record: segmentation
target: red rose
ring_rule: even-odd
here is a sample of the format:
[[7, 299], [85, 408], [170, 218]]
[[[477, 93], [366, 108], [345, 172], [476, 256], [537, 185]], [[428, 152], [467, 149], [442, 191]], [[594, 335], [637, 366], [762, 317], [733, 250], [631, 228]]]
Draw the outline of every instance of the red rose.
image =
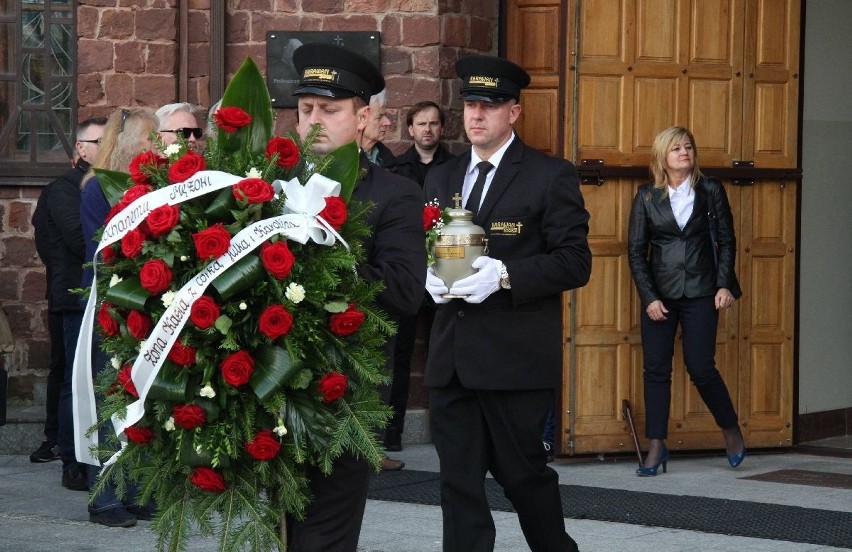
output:
[[117, 374], [117, 381], [125, 391], [134, 397], [138, 398], [139, 395], [134, 383], [131, 378], [132, 365], [126, 363]]
[[365, 318], [364, 313], [356, 309], [354, 304], [350, 304], [347, 310], [341, 313], [336, 313], [330, 316], [330, 330], [335, 334], [341, 336], [346, 336], [355, 333], [363, 325]]
[[254, 360], [247, 351], [242, 350], [229, 355], [221, 362], [220, 366], [223, 378], [226, 383], [234, 387], [238, 387], [247, 383], [253, 371]]
[[214, 120], [219, 128], [228, 133], [234, 133], [240, 128], [244, 127], [252, 122], [252, 117], [242, 109], [238, 107], [229, 106], [219, 108], [214, 114]]
[[180, 216], [180, 209], [178, 205], [163, 205], [150, 211], [145, 221], [146, 226], [151, 235], [158, 237], [168, 234], [178, 223]]
[[442, 216], [441, 209], [434, 205], [425, 205], [422, 215], [424, 231], [428, 231], [432, 228], [441, 220]]
[[136, 200], [152, 191], [152, 186], [145, 184], [137, 184], [130, 187], [123, 195], [119, 203], [126, 207]]
[[190, 477], [190, 481], [199, 488], [211, 492], [221, 492], [225, 491], [226, 487], [223, 477], [220, 473], [210, 468], [201, 466], [194, 469]]
[[141, 340], [145, 339], [148, 337], [153, 326], [153, 322], [150, 316], [138, 310], [131, 310], [127, 317], [127, 328], [129, 333], [135, 338]]
[[323, 401], [327, 403], [333, 402], [343, 397], [348, 387], [348, 382], [346, 376], [337, 372], [330, 372], [321, 377], [318, 383], [318, 390], [323, 397]]
[[245, 178], [232, 187], [232, 192], [234, 197], [238, 200], [246, 201], [249, 203], [262, 203], [271, 200], [274, 196], [274, 191], [271, 185], [259, 178]]
[[220, 222], [192, 235], [198, 257], [203, 260], [217, 258], [226, 252], [230, 246], [231, 235]]
[[156, 295], [169, 289], [173, 276], [171, 269], [166, 262], [160, 259], [152, 259], [144, 263], [139, 274], [141, 286], [151, 294]]
[[98, 323], [106, 336], [114, 336], [118, 334], [120, 330], [119, 324], [113, 319], [109, 311], [114, 306], [104, 301], [101, 305], [97, 315]]
[[271, 305], [264, 310], [259, 319], [259, 329], [261, 333], [274, 340], [288, 333], [292, 327], [293, 321], [292, 315], [281, 305]]
[[129, 427], [125, 428], [125, 433], [129, 440], [141, 445], [146, 445], [150, 443], [154, 440], [154, 433], [150, 428], [133, 425]]
[[190, 319], [199, 329], [204, 330], [212, 326], [220, 315], [220, 310], [217, 304], [210, 296], [203, 295], [193, 303], [190, 310]]
[[253, 441], [247, 442], [245, 444], [246, 451], [255, 459], [259, 461], [267, 461], [272, 459], [277, 455], [281, 448], [281, 444], [278, 439], [271, 430], [265, 429], [257, 433]]
[[179, 366], [188, 366], [194, 364], [196, 361], [196, 349], [190, 346], [184, 344], [179, 340], [174, 343], [167, 356], [167, 358]]
[[151, 151], [146, 151], [136, 156], [129, 164], [129, 170], [132, 182], [139, 184], [145, 184], [149, 183], [149, 174], [162, 166], [166, 165], [168, 160]]
[[173, 408], [173, 416], [175, 424], [187, 430], [200, 426], [206, 422], [206, 413], [202, 407], [194, 404], [187, 404], [185, 405], [178, 405]]
[[297, 146], [293, 140], [286, 138], [278, 137], [274, 137], [267, 142], [266, 153], [266, 158], [271, 159], [277, 153], [276, 164], [285, 169], [289, 169], [296, 165], [299, 160], [300, 153]]
[[265, 268], [276, 278], [280, 280], [288, 276], [295, 261], [295, 258], [284, 239], [274, 243], [264, 242], [261, 247], [260, 258]]
[[328, 196], [325, 198], [326, 206], [319, 214], [334, 230], [339, 230], [347, 218], [346, 203], [338, 196]]
[[144, 233], [138, 228], [128, 231], [121, 240], [120, 244], [123, 255], [128, 258], [134, 258], [142, 252], [142, 245], [145, 240]]
[[169, 182], [173, 184], [185, 181], [192, 177], [196, 173], [206, 168], [204, 157], [190, 150], [186, 152], [183, 156], [172, 164], [168, 169]]
[[101, 257], [104, 264], [109, 265], [114, 261], [117, 255], [115, 250], [112, 245], [110, 245], [101, 250]]

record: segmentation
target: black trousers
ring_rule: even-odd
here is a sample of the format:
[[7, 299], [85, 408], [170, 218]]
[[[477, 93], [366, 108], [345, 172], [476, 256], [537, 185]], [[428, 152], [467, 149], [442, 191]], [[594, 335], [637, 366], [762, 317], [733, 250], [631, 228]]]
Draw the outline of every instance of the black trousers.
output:
[[393, 377], [387, 404], [393, 408], [394, 413], [387, 426], [388, 433], [393, 432], [398, 436], [404, 431], [404, 423], [408, 400], [410, 385], [410, 375], [418, 325], [422, 319], [426, 327], [426, 335], [429, 335], [435, 312], [434, 306], [424, 304], [416, 315], [400, 317], [393, 355]]
[[441, 504], [443, 515], [443, 551], [448, 552], [493, 552], [496, 531], [486, 498], [484, 481], [489, 470], [517, 511], [521, 528], [532, 552], [574, 552], [578, 547], [565, 531], [557, 474], [547, 464], [540, 438], [553, 396], [553, 389], [508, 391], [471, 390], [463, 387], [456, 377], [448, 387], [430, 389], [430, 415], [433, 439], [440, 461]]
[[60, 393], [64, 379], [66, 360], [64, 341], [64, 314], [58, 313], [48, 313], [48, 327], [50, 342], [50, 361], [46, 392], [46, 419], [44, 429], [45, 440], [58, 442], [59, 420], [59, 409]]
[[332, 474], [326, 475], [315, 469], [309, 472], [310, 488], [314, 498], [307, 509], [305, 518], [299, 521], [288, 516], [287, 527], [289, 550], [296, 552], [356, 552], [365, 508], [371, 471], [368, 463], [345, 452], [334, 464]]
[[682, 343], [684, 360], [690, 379], [720, 428], [727, 429], [738, 426], [738, 417], [725, 384], [714, 362], [718, 319], [713, 296], [697, 298], [667, 299], [662, 301], [668, 310], [667, 319], [662, 321], [652, 321], [644, 311], [641, 317], [641, 330], [644, 365], [644, 391], [646, 422], [646, 437], [652, 439], [666, 439], [671, 398], [671, 378], [675, 339], [678, 326], [682, 326]]

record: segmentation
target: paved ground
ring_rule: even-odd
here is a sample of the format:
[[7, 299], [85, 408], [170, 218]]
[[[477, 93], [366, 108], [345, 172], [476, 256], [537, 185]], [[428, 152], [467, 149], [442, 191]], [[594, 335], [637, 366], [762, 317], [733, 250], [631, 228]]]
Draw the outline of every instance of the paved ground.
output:
[[[603, 458], [559, 460], [553, 464], [564, 484], [648, 492], [652, 493], [733, 499], [852, 513], [852, 489], [787, 484], [741, 479], [784, 469], [808, 470], [852, 477], [852, 459], [793, 453], [753, 455], [736, 471], [730, 469], [721, 453], [714, 457], [675, 457], [669, 462], [669, 473], [653, 478], [638, 478], [634, 476], [635, 462], [626, 458]], [[17, 552], [153, 550], [155, 538], [147, 521], [129, 529], [113, 529], [91, 524], [87, 521], [84, 493], [67, 490], [60, 486], [60, 463], [32, 464], [25, 455], [0, 456], [0, 550]], [[584, 552], [705, 552], [728, 551], [768, 552], [822, 552], [852, 549], [852, 541], [844, 548], [607, 522], [566, 519], [566, 528]], [[441, 552], [441, 516], [439, 507], [370, 500], [367, 506], [359, 548], [359, 552]], [[493, 511], [497, 532], [496, 552], [528, 552], [514, 513]], [[406, 461], [408, 470], [437, 471], [437, 460], [432, 445], [411, 445], [396, 456]], [[214, 542], [199, 537], [190, 542], [189, 551], [214, 550]]]

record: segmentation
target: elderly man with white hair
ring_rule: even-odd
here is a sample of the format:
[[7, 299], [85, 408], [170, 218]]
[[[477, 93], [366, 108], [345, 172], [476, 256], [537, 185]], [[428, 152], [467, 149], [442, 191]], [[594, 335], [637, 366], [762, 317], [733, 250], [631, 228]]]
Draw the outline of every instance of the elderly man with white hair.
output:
[[159, 134], [164, 146], [168, 146], [178, 141], [178, 136], [182, 136], [186, 141], [189, 148], [195, 150], [200, 145], [199, 141], [202, 135], [202, 131], [194, 114], [192, 105], [185, 102], [165, 104], [155, 112], [159, 122]]

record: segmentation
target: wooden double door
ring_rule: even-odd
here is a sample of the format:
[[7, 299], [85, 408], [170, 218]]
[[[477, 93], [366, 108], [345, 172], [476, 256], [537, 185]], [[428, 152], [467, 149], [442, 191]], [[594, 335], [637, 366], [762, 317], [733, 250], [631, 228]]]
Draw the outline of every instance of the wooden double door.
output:
[[[745, 296], [720, 317], [716, 359], [738, 411], [747, 442], [752, 447], [783, 447], [792, 445], [794, 379], [793, 364], [796, 256], [799, 37], [801, 13], [800, 0], [507, 0], [505, 55], [531, 72], [532, 84], [523, 94], [523, 114], [516, 127], [523, 139], [541, 150], [574, 160], [584, 177], [583, 193], [591, 216], [589, 241], [594, 255], [591, 280], [587, 286], [564, 296], [564, 365], [559, 452], [567, 454], [632, 450], [632, 442], [622, 408], [624, 398], [633, 405], [640, 434], [644, 434], [642, 363], [638, 297], [633, 286], [626, 255], [628, 216], [636, 186], [645, 182], [653, 137], [662, 129], [675, 124], [689, 127], [696, 136], [700, 165], [707, 173], [723, 175], [736, 220], [737, 270]], [[675, 450], [721, 447], [721, 433], [685, 373], [681, 354], [677, 346], [668, 445]]]

